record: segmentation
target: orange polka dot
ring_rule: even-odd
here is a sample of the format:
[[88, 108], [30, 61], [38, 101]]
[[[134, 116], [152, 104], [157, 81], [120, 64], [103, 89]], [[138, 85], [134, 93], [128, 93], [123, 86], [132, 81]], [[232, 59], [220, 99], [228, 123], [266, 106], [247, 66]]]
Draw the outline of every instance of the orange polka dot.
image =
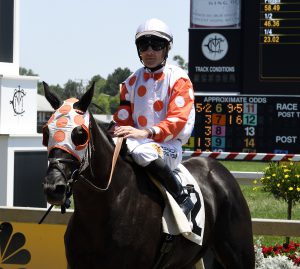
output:
[[67, 99], [66, 102], [74, 103], [78, 101], [80, 101], [76, 98], [72, 98], [74, 97]]
[[59, 108], [59, 112], [63, 114], [66, 114], [72, 109], [70, 105], [63, 105], [63, 106]]
[[138, 89], [138, 96], [142, 97], [146, 94], [147, 90], [145, 86], [140, 86]]
[[135, 83], [136, 79], [136, 76], [132, 76], [129, 81], [129, 85], [131, 86]]
[[60, 131], [56, 131], [53, 136], [53, 138], [57, 143], [58, 141], [58, 143], [63, 141], [65, 138], [65, 133], [63, 131], [59, 130]]
[[82, 115], [76, 115], [74, 118], [74, 120], [75, 124], [80, 125], [84, 124], [84, 119]]
[[160, 100], [158, 100], [154, 102], [153, 106], [154, 110], [158, 112], [162, 110], [164, 106], [163, 102]]
[[139, 115], [138, 120], [139, 125], [143, 127], [147, 125], [147, 118], [144, 116], [140, 116]]
[[56, 126], [59, 128], [65, 127], [67, 125], [68, 121], [69, 120], [65, 117], [62, 117], [58, 119], [56, 123]]
[[127, 99], [126, 98], [126, 94], [128, 94], [128, 92], [126, 88], [122, 88], [120, 95], [120, 99], [123, 100]]
[[54, 115], [53, 113], [47, 123], [49, 124], [53, 121], [55, 116]]

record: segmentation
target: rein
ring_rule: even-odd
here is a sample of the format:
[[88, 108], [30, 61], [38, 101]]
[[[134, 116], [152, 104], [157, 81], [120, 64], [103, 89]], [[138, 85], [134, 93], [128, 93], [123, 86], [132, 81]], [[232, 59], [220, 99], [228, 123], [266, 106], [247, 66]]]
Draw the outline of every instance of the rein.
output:
[[[107, 184], [105, 188], [102, 188], [97, 186], [84, 176], [80, 175], [78, 177], [93, 188], [94, 190], [99, 192], [103, 192], [108, 190], [110, 186], [112, 181], [112, 177], [115, 167], [121, 148], [124, 138], [125, 137], [117, 137], [117, 141], [116, 142], [113, 156], [112, 161], [111, 169], [109, 179]], [[92, 144], [91, 147], [92, 148], [94, 149], [93, 141], [92, 133], [91, 131], [91, 136], [90, 143]], [[91, 167], [89, 164], [90, 172], [93, 178], [95, 178], [95, 176]], [[87, 154], [88, 158], [90, 158], [90, 154], [89, 153], [90, 147], [88, 147]]]

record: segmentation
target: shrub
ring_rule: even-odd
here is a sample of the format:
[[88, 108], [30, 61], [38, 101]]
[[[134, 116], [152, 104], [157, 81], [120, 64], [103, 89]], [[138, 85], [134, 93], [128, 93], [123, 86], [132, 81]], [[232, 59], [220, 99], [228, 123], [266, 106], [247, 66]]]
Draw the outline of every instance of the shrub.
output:
[[[260, 180], [262, 186], [262, 190], [266, 192], [272, 193], [276, 199], [283, 199], [287, 204], [287, 219], [290, 220], [292, 219], [292, 208], [296, 203], [300, 201], [300, 164], [289, 160], [288, 162], [271, 162], [268, 167], [264, 171], [264, 176]], [[286, 243], [289, 243], [289, 237], [286, 237]]]
[[272, 193], [276, 199], [282, 199], [287, 203], [291, 202], [294, 204], [300, 201], [300, 166], [298, 163], [291, 161], [287, 162], [280, 163], [276, 162], [271, 162], [264, 172], [264, 176], [260, 180], [261, 184], [263, 185], [262, 189], [264, 191]]

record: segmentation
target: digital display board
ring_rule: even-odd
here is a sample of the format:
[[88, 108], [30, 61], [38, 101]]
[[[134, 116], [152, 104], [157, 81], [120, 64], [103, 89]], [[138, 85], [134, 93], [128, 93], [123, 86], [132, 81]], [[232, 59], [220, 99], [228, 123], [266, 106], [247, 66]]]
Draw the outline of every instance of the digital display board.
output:
[[260, 0], [258, 1], [244, 1], [242, 9], [242, 13], [243, 53], [242, 57], [243, 61], [243, 78], [242, 93], [249, 94], [300, 94], [300, 71], [299, 67], [300, 57], [300, 36], [299, 32], [300, 28], [300, 2], [288, 0]]
[[[281, 0], [260, 0], [260, 47], [260, 79], [268, 79], [289, 80], [294, 79], [300, 81], [299, 62], [299, 58], [295, 57], [294, 56], [300, 47], [300, 36], [299, 32], [300, 28], [300, 2], [285, 1], [281, 3]], [[274, 58], [276, 55], [276, 61]]]
[[5, 62], [12, 63], [13, 61], [13, 38], [14, 16], [14, 1], [12, 0], [0, 0], [0, 62]]
[[234, 95], [230, 96], [220, 95], [204, 95], [195, 97], [196, 120], [193, 134], [189, 141], [183, 148], [190, 150], [236, 152], [278, 153], [287, 154], [287, 153], [300, 154], [300, 130], [299, 126], [300, 112], [300, 98], [283, 96], [241, 95]]

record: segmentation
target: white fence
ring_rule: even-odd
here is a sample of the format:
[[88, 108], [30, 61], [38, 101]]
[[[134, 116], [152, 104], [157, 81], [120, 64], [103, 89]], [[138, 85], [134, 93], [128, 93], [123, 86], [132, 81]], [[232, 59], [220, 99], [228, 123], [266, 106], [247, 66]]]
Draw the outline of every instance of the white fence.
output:
[[249, 185], [253, 184], [253, 181], [256, 180], [260, 179], [263, 175], [263, 173], [261, 172], [245, 172], [235, 171], [231, 171], [231, 173], [237, 180], [239, 184], [244, 185]]

